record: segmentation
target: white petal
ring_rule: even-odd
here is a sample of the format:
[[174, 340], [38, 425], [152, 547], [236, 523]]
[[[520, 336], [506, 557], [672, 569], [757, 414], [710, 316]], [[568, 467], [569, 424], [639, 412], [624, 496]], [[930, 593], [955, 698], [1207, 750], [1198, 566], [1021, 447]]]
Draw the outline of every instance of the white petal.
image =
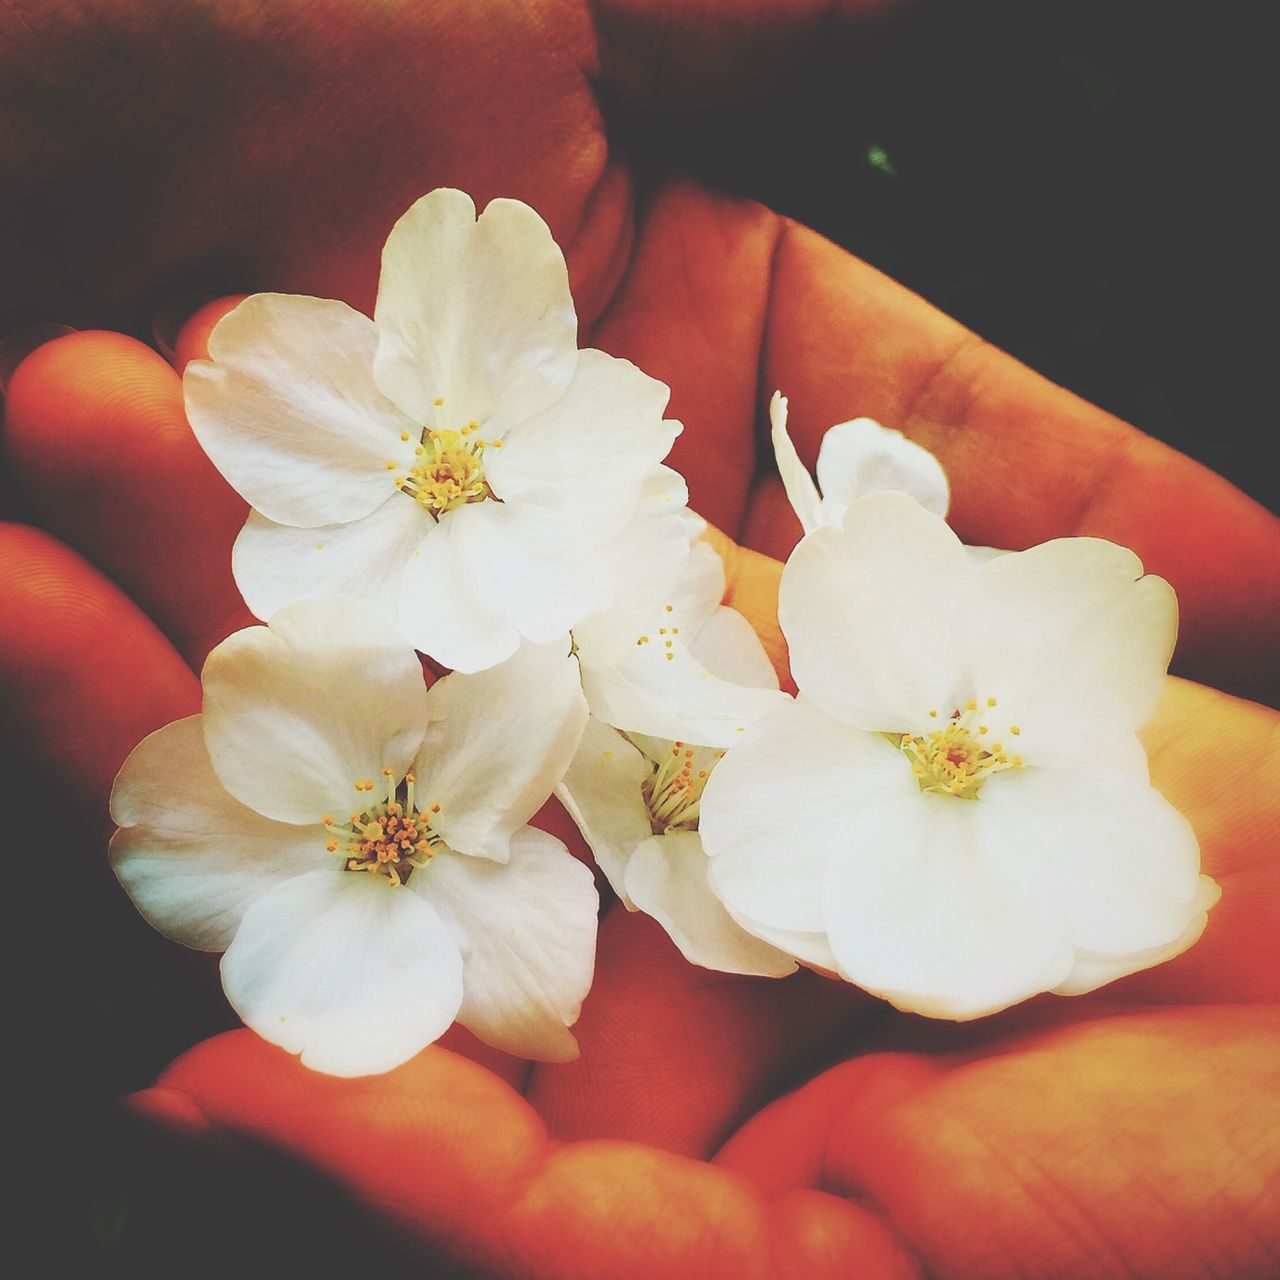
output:
[[356, 601], [335, 599], [300, 602], [276, 613], [266, 627], [249, 627], [227, 638], [211, 652], [203, 670], [205, 739], [216, 775], [232, 796], [263, 814], [285, 822], [312, 823], [329, 811], [338, 816], [357, 801], [356, 779], [373, 780], [381, 793], [384, 766], [401, 778], [421, 743], [426, 716], [426, 690], [418, 657], [405, 642], [386, 638], [386, 630]]
[[745, 618], [733, 608], [719, 605], [698, 630], [689, 646], [691, 656], [718, 677], [744, 686], [765, 689], [778, 689], [777, 674], [757, 635]]
[[686, 639], [697, 633], [720, 605], [726, 591], [726, 581], [723, 562], [718, 554], [706, 541], [694, 542], [663, 610], [668, 616], [657, 620], [657, 626], [674, 622]]
[[259, 618], [268, 618], [284, 606], [300, 600], [336, 596], [348, 596], [379, 607], [378, 627], [387, 627], [387, 619], [395, 620], [397, 601], [406, 564], [422, 540], [429, 519], [410, 497], [395, 494], [370, 514], [350, 523], [303, 529], [277, 524], [252, 511], [233, 548], [232, 567], [237, 586], [251, 611]]
[[562, 398], [542, 411], [512, 424], [502, 435], [503, 447], [486, 453], [486, 475], [496, 495], [504, 501], [535, 504], [573, 517], [581, 534], [597, 544], [612, 536], [635, 514], [647, 472], [665, 457], [681, 428], [679, 423], [662, 419], [670, 390], [629, 362], [593, 349], [580, 350], [574, 377]]
[[1053, 989], [1056, 994], [1067, 995], [1085, 994], [1124, 976], [1158, 965], [1182, 953], [1199, 939], [1207, 923], [1207, 913], [1221, 896], [1221, 889], [1211, 878], [1201, 875], [1199, 888], [1189, 913], [1189, 921], [1183, 932], [1169, 943], [1149, 950], [1116, 955], [1088, 951], [1077, 947], [1073, 966], [1067, 977]]
[[513, 632], [540, 644], [564, 635], [587, 615], [610, 604], [612, 586], [596, 551], [573, 537], [571, 530], [552, 513], [536, 508], [486, 501], [463, 506], [446, 514], [410, 560], [401, 617], [407, 633], [432, 657], [456, 670], [475, 671], [492, 665], [514, 651]]
[[756, 722], [710, 774], [701, 804], [699, 825], [704, 847], [712, 859], [711, 884], [734, 913], [774, 928], [816, 933], [826, 929], [822, 908], [822, 884], [828, 859], [843, 855], [848, 846], [848, 831], [862, 808], [884, 796], [919, 796], [918, 788], [903, 756], [878, 736], [854, 730], [832, 720], [803, 700], [786, 704]]
[[795, 960], [745, 931], [732, 918], [709, 884], [708, 861], [697, 832], [673, 832], [660, 836], [651, 836], [638, 846], [628, 865], [626, 883], [635, 906], [657, 919], [689, 962], [724, 972], [780, 977], [795, 971]]
[[464, 954], [464, 998], [457, 1019], [487, 1043], [512, 1054], [549, 1061], [567, 1061], [577, 1056], [579, 1046], [567, 1028], [575, 1022], [593, 977], [598, 903], [591, 871], [572, 856], [558, 839], [534, 828], [524, 828], [511, 839], [511, 858], [505, 865], [443, 852], [408, 882], [430, 900], [454, 930]]
[[578, 665], [570, 654], [567, 639], [548, 647], [526, 644], [507, 662], [479, 674], [453, 673], [436, 682], [427, 696], [425, 736], [414, 768], [419, 805], [438, 803], [443, 807], [431, 822], [456, 852], [506, 861], [510, 839], [548, 799], [570, 765], [587, 723], [587, 705], [581, 689]]
[[832, 950], [825, 931], [801, 931], [781, 929], [764, 925], [726, 907], [732, 919], [748, 933], [808, 967], [832, 977], [840, 977], [838, 963]]
[[503, 426], [538, 411], [560, 399], [573, 374], [576, 360], [576, 321], [564, 259], [544, 221], [528, 206], [510, 199], [494, 199], [477, 219], [471, 198], [456, 189], [436, 189], [417, 201], [396, 223], [385, 245], [375, 317], [380, 338], [375, 366], [378, 387], [419, 423], [457, 427], [473, 419], [483, 424], [487, 436], [500, 434]]
[[544, 644], [567, 632], [589, 614], [608, 605], [614, 591], [597, 553], [566, 533], [564, 524], [551, 512], [514, 504], [482, 503], [470, 508], [478, 513], [468, 534], [469, 569], [477, 586], [487, 594], [524, 637]]
[[116, 778], [111, 797], [111, 813], [120, 828], [111, 841], [111, 867], [139, 911], [158, 931], [187, 946], [210, 951], [225, 950], [249, 904], [279, 881], [325, 865], [332, 858], [325, 851], [326, 832], [318, 824], [302, 827], [265, 819], [233, 798], [222, 788], [211, 766], [197, 715], [170, 724], [146, 737], [129, 755]]
[[792, 553], [781, 578], [778, 617], [789, 644], [792, 673], [801, 691], [829, 714], [859, 728], [877, 731], [904, 731], [928, 724], [927, 711], [954, 705], [964, 657], [953, 619], [976, 571], [955, 536], [941, 520], [901, 493], [876, 493], [848, 508], [842, 528], [822, 528], [804, 538]]
[[385, 464], [393, 460], [412, 466], [412, 444], [399, 439], [402, 431], [419, 432], [373, 384], [372, 368], [377, 339], [372, 321], [342, 303], [292, 295], [258, 294], [248, 298], [218, 323], [209, 338], [210, 361], [191, 362], [183, 375], [186, 410], [196, 438], [231, 485], [257, 510], [278, 523], [309, 527], [361, 518], [384, 501], [392, 486]]
[[791, 699], [776, 689], [754, 688], [718, 678], [700, 664], [677, 638], [666, 648], [667, 639], [654, 632], [648, 643], [634, 647], [613, 669], [588, 668], [583, 670], [583, 687], [594, 716], [627, 732], [702, 745], [727, 747], [738, 741], [746, 726]]
[[788, 399], [775, 390], [770, 402], [771, 437], [776, 461], [787, 497], [805, 532], [810, 533], [825, 523], [821, 500], [813, 480], [798, 455], [787, 431]]
[[865, 805], [843, 831], [845, 850], [829, 859], [822, 900], [828, 936], [843, 973], [859, 986], [889, 999], [897, 1007], [934, 1016], [961, 1019], [986, 1015], [1059, 983], [1070, 968], [1074, 953], [1063, 939], [1060, 906], [1047, 891], [1040, 870], [1028, 856], [1021, 831], [983, 801], [920, 794]]
[[973, 697], [994, 696], [1022, 728], [1019, 750], [1028, 763], [1085, 764], [1094, 745], [1109, 737], [1132, 733], [1148, 719], [1164, 687], [1165, 675], [1176, 633], [1177, 610], [1175, 594], [1163, 579], [1143, 575], [1142, 565], [1133, 552], [1097, 538], [1062, 539], [989, 561], [976, 572], [965, 624]]
[[252, 904], [221, 964], [224, 990], [239, 1016], [257, 1035], [301, 1057], [303, 1065], [334, 1075], [353, 1076], [390, 1071], [439, 1037], [455, 1018], [463, 997], [462, 960], [452, 932], [422, 897], [376, 876], [328, 869], [288, 880]]
[[996, 776], [985, 785], [977, 803], [1001, 815], [1022, 844], [1022, 858], [1039, 866], [1045, 888], [1063, 914], [1064, 936], [1084, 950], [1115, 954], [1136, 953], [1167, 945], [1184, 933], [1190, 917], [1203, 911], [1196, 903], [1200, 882], [1198, 841], [1188, 821], [1139, 776], [1097, 769], [1059, 770], [1029, 768]]
[[588, 722], [576, 754], [556, 793], [589, 845], [597, 863], [628, 910], [634, 908], [625, 887], [626, 865], [637, 846], [652, 834], [649, 813], [641, 787], [652, 771], [651, 763], [619, 731], [592, 717]]
[[438, 523], [432, 523], [404, 567], [396, 616], [399, 628], [415, 647], [445, 666], [463, 672], [481, 671], [508, 659], [520, 645], [520, 633], [499, 608], [498, 603], [487, 597], [470, 573], [466, 547], [473, 517], [469, 514], [486, 504], [472, 504], [446, 514]]
[[945, 518], [949, 503], [949, 487], [945, 473], [936, 456], [903, 435], [866, 417], [835, 425], [826, 432], [820, 446], [816, 467], [824, 508], [829, 508], [828, 522], [837, 522], [840, 514], [853, 502], [874, 492], [895, 491], [909, 495], [935, 515]]
[[634, 518], [616, 535], [600, 548], [600, 559], [612, 585], [612, 602], [607, 608], [586, 617], [572, 629], [583, 667], [611, 667], [635, 644], [639, 636], [660, 625], [656, 620], [670, 601], [676, 583], [690, 556], [690, 541], [682, 510], [677, 506], [642, 505]]

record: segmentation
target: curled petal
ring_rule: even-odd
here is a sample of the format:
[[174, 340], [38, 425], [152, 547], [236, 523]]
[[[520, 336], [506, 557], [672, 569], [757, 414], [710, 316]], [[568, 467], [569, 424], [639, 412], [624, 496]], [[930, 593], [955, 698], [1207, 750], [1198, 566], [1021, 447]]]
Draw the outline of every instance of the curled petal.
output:
[[905, 493], [941, 519], [946, 516], [949, 504], [949, 484], [940, 462], [931, 452], [901, 434], [866, 417], [834, 425], [826, 432], [821, 442], [816, 467], [827, 523], [837, 523], [848, 505], [874, 492], [891, 491]]
[[697, 831], [678, 831], [650, 837], [638, 846], [626, 869], [627, 893], [637, 908], [656, 918], [688, 961], [703, 967], [724, 972], [780, 977], [795, 971], [795, 960], [744, 929], [734, 920], [709, 884], [707, 859]]
[[617, 730], [593, 717], [588, 720], [580, 745], [556, 793], [591, 848], [595, 860], [628, 910], [634, 906], [625, 887], [627, 865], [636, 848], [652, 834], [650, 816], [641, 787], [653, 770], [649, 760]]

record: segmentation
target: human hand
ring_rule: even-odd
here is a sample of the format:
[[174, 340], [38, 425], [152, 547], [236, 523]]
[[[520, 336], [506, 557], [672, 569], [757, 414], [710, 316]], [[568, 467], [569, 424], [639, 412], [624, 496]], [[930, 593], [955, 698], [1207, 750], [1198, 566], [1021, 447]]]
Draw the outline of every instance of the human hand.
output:
[[[1266, 1267], [1267, 1191], [1279, 1162], [1266, 1122], [1268, 1021], [1261, 1002], [1275, 999], [1275, 811], [1263, 808], [1271, 718], [1226, 698], [1178, 689], [1152, 734], [1154, 780], [1192, 818], [1224, 896], [1201, 943], [1178, 962], [1089, 999], [1049, 1005], [1062, 1027], [1035, 1029], [1034, 1009], [968, 1029], [930, 1028], [909, 1058], [873, 1056], [913, 1024], [899, 1017], [872, 1032], [881, 1007], [807, 974], [782, 985], [746, 982], [690, 969], [645, 921], [614, 911], [603, 933], [599, 980], [580, 1024], [585, 1056], [574, 1067], [537, 1069], [526, 1094], [561, 1137], [619, 1136], [701, 1157], [762, 1103], [840, 1054], [850, 1063], [803, 1094], [795, 1112], [763, 1117], [725, 1153], [771, 1194], [811, 1186], [867, 1198], [872, 1214], [806, 1191], [769, 1210], [778, 1267], [819, 1275], [824, 1257], [875, 1275], [876, 1258], [914, 1250], [932, 1271], [1077, 1273], [1113, 1250], [1137, 1271], [1164, 1275], [1214, 1264], [1242, 1276]], [[123, 251], [113, 297], [67, 317], [138, 305], [161, 276], [179, 275], [226, 234], [246, 283], [371, 301], [376, 246], [399, 207], [440, 181], [531, 200], [562, 234], [586, 215], [567, 248], [589, 340], [670, 381], [688, 430], [673, 461], [691, 476], [694, 506], [749, 544], [782, 554], [795, 535], [772, 481], [756, 479], [757, 382], [789, 391], [801, 450], [811, 458], [822, 427], [857, 412], [903, 427], [943, 456], [954, 481], [956, 529], [970, 541], [1015, 546], [1074, 531], [1125, 541], [1178, 587], [1183, 604], [1182, 670], [1237, 688], [1265, 690], [1276, 600], [1274, 522], [1220, 481], [1025, 372], [871, 270], [757, 207], [668, 181], [640, 206], [621, 165], [597, 192], [546, 158], [576, 155], [573, 128], [529, 139], [463, 120], [464, 141], [437, 144], [459, 113], [429, 112], [421, 129], [433, 148], [409, 179], [398, 149], [371, 160], [365, 134], [332, 145], [319, 84], [294, 124], [311, 142], [290, 159], [259, 133], [258, 173], [312, 170], [340, 186], [333, 158], [358, 155], [383, 177], [376, 201], [329, 198], [343, 233], [320, 233], [321, 192], [303, 183], [256, 210], [265, 233], [259, 250], [247, 214], [253, 173], [208, 154], [201, 181], [181, 180]], [[229, 575], [229, 547], [244, 511], [189, 442], [174, 376], [157, 357], [123, 338], [83, 333], [43, 350], [13, 383], [8, 458], [42, 525], [97, 566], [28, 531], [7, 531], [5, 565], [22, 565], [0, 643], [0, 670], [14, 731], [69, 782], [76, 805], [105, 815], [105, 791], [123, 755], [148, 729], [193, 709], [194, 680], [162, 633], [192, 662], [244, 618]], [[345, 1098], [240, 1034], [211, 1042], [171, 1072], [153, 1113], [189, 1117], [194, 1096], [211, 1126], [247, 1130], [317, 1161], [363, 1198], [392, 1203], [386, 1188], [422, 1185], [412, 1157], [426, 1156], [433, 1186], [453, 1175], [459, 1201], [393, 1205], [425, 1241], [478, 1267], [652, 1275], [664, 1247], [741, 1275], [764, 1259], [762, 1203], [736, 1183], [640, 1149], [575, 1149], [544, 1172], [529, 1111], [476, 1069], [433, 1049], [410, 1066], [394, 1132], [379, 1128], [377, 1083]], [[500, 1150], [523, 1138], [546, 1198], [508, 1224]], [[579, 1194], [599, 1184], [643, 1208], [629, 1238], [606, 1201], [594, 1227]], [[257, 130], [261, 87], [254, 78], [230, 91], [223, 126]], [[1035, 1204], [999, 1246], [973, 1228], [1023, 1195]], [[1205, 1168], [1226, 1133], [1259, 1142], [1227, 1167]], [[555, 116], [534, 92], [511, 118], [538, 130]], [[1147, 1008], [1171, 1000], [1251, 1005], [1218, 1011]], [[988, 1143], [972, 1184], [955, 1173], [975, 1167], [965, 1137]], [[689, 1230], [718, 1254], [707, 1262], [688, 1249]], [[410, 60], [418, 91], [445, 92]], [[486, 1057], [501, 1075], [523, 1081], [520, 1065]], [[1145, 1219], [1118, 1189], [1151, 1199]], [[300, 12], [298, 30], [334, 49]], [[1146, 1010], [1117, 1018], [1121, 996]], [[199, 348], [199, 324], [177, 346]], [[1060, 1184], [1039, 1184], [1032, 1160]]]
[[[776, 984], [691, 968], [649, 920], [614, 909], [603, 925], [597, 981], [577, 1028], [584, 1054], [576, 1065], [531, 1068], [456, 1035], [389, 1076], [341, 1083], [316, 1076], [242, 1031], [212, 1039], [177, 1062], [137, 1105], [198, 1140], [233, 1132], [308, 1159], [413, 1234], [426, 1251], [479, 1274], [682, 1274], [827, 1274], [909, 1274], [913, 1257], [940, 1274], [1069, 1273], [1113, 1255], [1143, 1274], [1195, 1274], [1209, 1263], [1246, 1276], [1276, 1243], [1265, 1235], [1280, 1149], [1263, 1124], [1275, 1082], [1277, 954], [1274, 925], [1280, 885], [1271, 851], [1280, 815], [1264, 784], [1274, 759], [1275, 714], [1175, 680], [1147, 736], [1155, 783], [1191, 818], [1223, 895], [1202, 941], [1175, 962], [1075, 1001], [1042, 1001], [973, 1026], [924, 1025], [810, 973]], [[197, 449], [182, 419], [176, 375], [153, 354], [121, 336], [79, 334], [42, 348], [14, 379], [9, 408], [9, 451], [36, 507], [86, 550], [104, 558], [195, 656], [241, 622], [226, 566], [242, 508]], [[6, 637], [4, 675], [24, 735], [83, 785], [83, 803], [100, 805], [115, 765], [142, 732], [194, 709], [194, 677], [170, 643], [101, 575], [40, 532], [10, 528], [5, 539], [27, 574], [13, 586], [23, 624]], [[774, 614], [778, 564], [721, 540], [735, 602], [783, 660]], [[111, 501], [67, 503], [62, 458], [77, 455]], [[188, 325], [179, 346], [197, 352], [220, 303]], [[1258, 1232], [1232, 1234], [1238, 1251], [1217, 1254], [1227, 1221], [1244, 1217]], [[984, 1236], [973, 1223], [1000, 1220], [1011, 1237]], [[1210, 766], [1231, 742], [1231, 777]], [[714, 1171], [701, 1164], [735, 1130]], [[769, 1108], [780, 1088], [796, 1085], [801, 1092]]]

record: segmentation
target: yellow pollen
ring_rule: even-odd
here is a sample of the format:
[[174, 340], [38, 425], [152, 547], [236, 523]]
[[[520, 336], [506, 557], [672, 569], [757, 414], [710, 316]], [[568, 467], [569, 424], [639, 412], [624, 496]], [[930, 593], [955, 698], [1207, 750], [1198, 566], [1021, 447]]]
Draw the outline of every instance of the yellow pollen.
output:
[[443, 406], [444, 402], [444, 397], [438, 397], [433, 400], [433, 404], [437, 407]]
[[1009, 729], [1011, 734], [1015, 736], [1020, 735], [1021, 731], [1020, 726], [1016, 725], [1010, 725]]
[[[949, 718], [945, 728], [920, 735], [905, 733], [884, 734], [905, 755], [922, 792], [943, 795], [961, 799], [975, 799], [986, 779], [994, 773], [1023, 766], [1021, 757], [1007, 757], [1000, 742], [988, 744], [982, 739], [990, 732], [988, 725], [976, 723], [977, 700], [968, 700], [965, 711], [956, 710]], [[997, 705], [993, 697], [985, 700], [987, 708]], [[934, 709], [927, 714], [936, 720], [938, 712]], [[1010, 731], [1018, 732], [1016, 725]]]
[[400, 432], [400, 437], [401, 441], [406, 442], [411, 438], [410, 433], [406, 431]]
[[412, 497], [435, 518], [460, 506], [494, 497], [485, 477], [483, 460], [486, 444], [485, 440], [470, 438], [479, 424], [469, 423], [457, 430], [431, 428], [422, 443], [414, 449], [417, 461], [405, 476], [397, 476], [397, 487]]

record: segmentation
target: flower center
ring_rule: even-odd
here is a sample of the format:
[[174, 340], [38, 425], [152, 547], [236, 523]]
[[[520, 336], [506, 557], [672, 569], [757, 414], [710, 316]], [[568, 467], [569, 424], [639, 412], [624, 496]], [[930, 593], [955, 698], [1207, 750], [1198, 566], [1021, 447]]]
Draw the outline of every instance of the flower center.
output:
[[416, 461], [407, 474], [398, 474], [393, 478], [397, 488], [408, 494], [435, 518], [444, 513], [465, 504], [494, 498], [485, 476], [483, 459], [486, 448], [502, 448], [501, 439], [486, 440], [477, 435], [479, 424], [472, 422], [458, 430], [428, 428], [414, 451]]
[[[1007, 754], [1001, 741], [992, 741], [989, 725], [980, 721], [990, 718], [989, 711], [997, 707], [996, 699], [988, 697], [983, 714], [979, 714], [978, 702], [970, 700], [964, 710], [956, 709], [942, 728], [924, 735], [886, 734], [908, 758], [922, 793], [934, 793], [962, 799], [975, 799], [987, 777], [1004, 770], [1022, 768], [1021, 756]], [[1019, 725], [1008, 725], [1008, 732], [1015, 737], [1020, 733]], [[930, 716], [936, 718], [939, 712], [931, 709]]]
[[[351, 813], [348, 823], [337, 823], [332, 815], [325, 814], [323, 821], [327, 833], [326, 850], [343, 857], [345, 871], [370, 873], [383, 876], [393, 887], [404, 883], [416, 868], [425, 867], [445, 841], [431, 828], [431, 821], [442, 809], [437, 802], [420, 811], [415, 805], [415, 776], [409, 772], [397, 787], [394, 771], [386, 767], [382, 772], [386, 796], [375, 801], [366, 800], [362, 809]], [[375, 781], [358, 779], [354, 783], [356, 792], [365, 795], [375, 792]]]
[[[651, 775], [642, 783], [642, 791], [649, 810], [653, 834], [660, 834], [672, 830], [697, 831], [701, 799], [710, 770], [722, 755], [722, 751], [701, 753], [683, 743], [674, 741], [669, 752], [653, 763]], [[700, 753], [710, 757], [699, 760]]]

